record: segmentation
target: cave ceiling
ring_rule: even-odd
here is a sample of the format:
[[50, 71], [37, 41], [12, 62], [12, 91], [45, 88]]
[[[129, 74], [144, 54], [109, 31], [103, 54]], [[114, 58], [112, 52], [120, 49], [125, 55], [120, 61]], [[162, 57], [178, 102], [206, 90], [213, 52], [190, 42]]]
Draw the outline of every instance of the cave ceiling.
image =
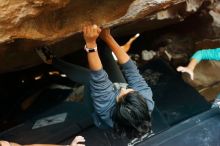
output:
[[[37, 65], [42, 62], [34, 51], [34, 48], [44, 45], [48, 45], [52, 46], [58, 56], [63, 56], [73, 52], [83, 47], [85, 42], [82, 39], [81, 30], [82, 26], [89, 23], [94, 23], [102, 27], [108, 27], [113, 28], [113, 34], [117, 36], [124, 36], [139, 32], [153, 30], [184, 21], [188, 17], [196, 13], [201, 17], [209, 17], [209, 23], [204, 25], [207, 27], [205, 32], [200, 35], [195, 43], [197, 47], [202, 47], [208, 44], [213, 45], [218, 45], [220, 33], [219, 29], [220, 25], [220, 5], [218, 1], [212, 0], [119, 0], [38, 0], [0, 0], [0, 7], [1, 11], [0, 16], [0, 73], [4, 73], [23, 69]], [[201, 25], [199, 24], [193, 26], [196, 27]], [[208, 34], [209, 37], [203, 37]]]

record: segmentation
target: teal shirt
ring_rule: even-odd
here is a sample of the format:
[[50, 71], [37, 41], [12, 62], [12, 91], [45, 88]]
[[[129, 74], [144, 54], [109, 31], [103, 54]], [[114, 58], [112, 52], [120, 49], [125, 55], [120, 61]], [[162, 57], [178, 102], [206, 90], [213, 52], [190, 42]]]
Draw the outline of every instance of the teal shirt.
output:
[[194, 59], [198, 61], [199, 62], [203, 60], [211, 60], [220, 61], [220, 48], [216, 48], [214, 49], [209, 49], [197, 51], [192, 57]]

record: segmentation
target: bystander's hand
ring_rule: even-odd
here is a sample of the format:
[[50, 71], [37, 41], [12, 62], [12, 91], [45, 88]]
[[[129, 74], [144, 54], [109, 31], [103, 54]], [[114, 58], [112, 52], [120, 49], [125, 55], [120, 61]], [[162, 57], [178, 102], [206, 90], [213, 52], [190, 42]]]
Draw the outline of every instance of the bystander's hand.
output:
[[1, 140], [0, 142], [0, 146], [10, 146], [10, 143], [7, 141], [5, 141]]
[[190, 75], [191, 80], [195, 79], [194, 78], [194, 75], [193, 70], [188, 67], [179, 66], [177, 69], [178, 72], [187, 73]]
[[84, 137], [80, 136], [76, 136], [70, 145], [71, 146], [85, 146], [85, 144], [81, 144], [85, 142], [85, 141]]

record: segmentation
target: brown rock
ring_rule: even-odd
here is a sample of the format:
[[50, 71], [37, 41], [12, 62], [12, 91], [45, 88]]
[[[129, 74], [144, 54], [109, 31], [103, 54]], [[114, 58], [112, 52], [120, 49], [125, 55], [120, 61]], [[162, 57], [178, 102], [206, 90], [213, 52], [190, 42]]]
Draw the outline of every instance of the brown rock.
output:
[[[0, 17], [0, 73], [18, 70], [26, 68], [40, 63], [40, 60], [33, 50], [36, 47], [43, 45], [43, 44], [52, 45], [56, 53], [61, 56], [82, 48], [84, 43], [80, 34], [82, 26], [83, 25], [89, 22], [97, 24], [104, 27], [115, 27], [113, 33], [119, 36], [126, 35], [139, 31], [143, 33], [143, 31], [156, 29], [171, 24], [183, 21], [186, 17], [195, 12], [201, 7], [204, 2], [204, 0], [142, 0], [105, 0], [107, 1], [99, 0], [73, 0], [75, 1], [67, 0], [24, 0], [20, 1], [14, 0], [1, 0], [0, 7], [1, 12]], [[217, 12], [218, 7], [212, 7], [217, 9], [213, 12]]]

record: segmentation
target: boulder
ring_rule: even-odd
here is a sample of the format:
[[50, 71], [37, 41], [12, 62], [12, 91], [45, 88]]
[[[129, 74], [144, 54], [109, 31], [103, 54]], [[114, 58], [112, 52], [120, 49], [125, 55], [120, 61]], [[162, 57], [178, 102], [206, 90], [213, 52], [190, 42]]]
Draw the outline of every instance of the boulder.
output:
[[[183, 21], [186, 17], [200, 9], [204, 2], [204, 0], [119, 0], [104, 1], [102, 0], [52, 0], [23, 0], [19, 1], [15, 0], [0, 0], [0, 8], [1, 12], [0, 17], [0, 73], [4, 73], [23, 69], [42, 63], [34, 51], [34, 48], [44, 45], [51, 45], [54, 49], [58, 56], [62, 56], [83, 48], [84, 42], [81, 35], [81, 29], [84, 24], [91, 23], [95, 23], [103, 27], [115, 27], [113, 33], [118, 36], [128, 35], [138, 31], [141, 32], [149, 30], [153, 30], [168, 25]], [[216, 18], [215, 23], [218, 23], [217, 10], [212, 9], [214, 11], [209, 13]]]

